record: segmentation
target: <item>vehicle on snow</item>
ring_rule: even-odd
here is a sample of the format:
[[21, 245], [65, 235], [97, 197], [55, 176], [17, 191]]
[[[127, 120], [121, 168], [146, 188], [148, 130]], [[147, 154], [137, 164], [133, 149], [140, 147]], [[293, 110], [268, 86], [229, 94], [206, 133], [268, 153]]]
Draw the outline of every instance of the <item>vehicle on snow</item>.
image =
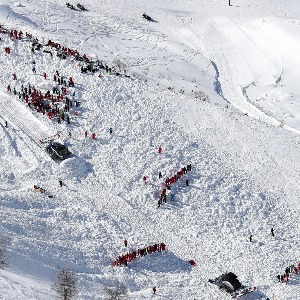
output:
[[71, 4], [67, 2], [66, 5], [67, 7], [73, 10], [75, 10], [75, 7]]
[[145, 13], [142, 14], [144, 15], [142, 15], [144, 19], [146, 19], [148, 21], [154, 22], [154, 19], [150, 17], [150, 16]]
[[230, 272], [221, 275], [218, 277], [214, 279], [209, 279], [209, 282], [214, 284], [218, 286], [220, 290], [232, 296], [232, 298], [237, 298], [249, 293], [253, 292], [255, 290], [251, 287], [247, 287], [241, 284], [237, 277], [234, 273]]
[[68, 149], [68, 147], [58, 142], [54, 142], [52, 141], [45, 147], [46, 151], [50, 156], [52, 159], [57, 160], [63, 160], [67, 158], [71, 153]]
[[86, 9], [84, 6], [79, 3], [77, 4], [77, 8], [81, 10], [81, 11], [85, 11]]

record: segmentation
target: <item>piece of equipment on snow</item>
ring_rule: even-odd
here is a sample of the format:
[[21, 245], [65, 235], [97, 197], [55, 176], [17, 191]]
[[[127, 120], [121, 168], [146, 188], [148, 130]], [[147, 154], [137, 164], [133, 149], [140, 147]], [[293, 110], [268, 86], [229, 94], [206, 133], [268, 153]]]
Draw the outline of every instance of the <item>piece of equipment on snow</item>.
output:
[[46, 151], [50, 156], [52, 159], [57, 160], [63, 160], [67, 158], [70, 154], [71, 153], [66, 146], [58, 142], [52, 141], [45, 147]]
[[34, 191], [37, 192], [43, 193], [46, 191], [44, 189], [37, 185], [34, 185]]
[[78, 9], [82, 11], [85, 11], [86, 9], [84, 6], [79, 3], [78, 2], [77, 7]]
[[66, 6], [69, 8], [75, 10], [75, 7], [69, 3], [67, 1]]
[[221, 291], [227, 293], [233, 298], [238, 298], [249, 293], [253, 292], [256, 288], [248, 287], [247, 287], [241, 284], [234, 273], [230, 272], [229, 273], [225, 273], [214, 279], [209, 279], [209, 282], [214, 284], [218, 286]]
[[148, 15], [145, 13], [141, 16], [144, 16], [142, 17], [148, 21], [152, 21], [153, 23], [154, 19], [153, 19]]

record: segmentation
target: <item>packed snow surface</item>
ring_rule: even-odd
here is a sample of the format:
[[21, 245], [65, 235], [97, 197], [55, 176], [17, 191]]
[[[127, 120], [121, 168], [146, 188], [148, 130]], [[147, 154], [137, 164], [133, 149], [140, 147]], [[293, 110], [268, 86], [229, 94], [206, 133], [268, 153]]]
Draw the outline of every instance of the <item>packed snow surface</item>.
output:
[[[300, 57], [300, 0], [231, 0], [231, 7], [226, 0], [152, 0], [82, 1], [86, 11], [68, 9], [62, 0], [26, 0], [20, 2], [0, 0], [0, 25], [23, 32], [23, 40], [10, 39], [9, 34], [0, 33], [0, 242], [6, 248], [5, 255], [9, 266], [0, 271], [0, 299], [56, 299], [52, 287], [59, 269], [70, 268], [77, 274], [78, 299], [106, 299], [106, 290], [122, 284], [128, 289], [128, 299], [230, 299], [207, 281], [227, 271], [234, 272], [245, 286], [256, 287], [256, 291], [242, 298], [246, 300], [259, 299], [298, 300], [300, 293], [300, 275], [294, 274], [289, 282], [279, 283], [276, 276], [284, 273], [285, 267], [300, 262], [300, 220], [299, 216], [300, 172], [299, 156], [300, 152]], [[70, 109], [70, 124], [52, 119], [30, 108], [18, 95], [21, 88], [30, 85], [43, 92], [52, 91], [56, 71], [66, 79], [73, 77], [75, 87], [67, 87], [67, 95], [72, 102], [80, 101]], [[41, 50], [31, 51], [31, 44], [25, 37], [26, 32], [32, 34], [44, 46], [49, 39], [115, 68], [122, 76], [102, 70], [86, 73], [81, 72], [82, 63], [70, 58], [60, 59], [53, 48], [43, 46]], [[124, 266], [112, 266], [113, 260], [127, 252], [161, 242], [166, 244], [166, 251], [150, 254]], [[67, 146], [73, 155], [61, 162], [51, 160], [41, 142], [53, 136]], [[193, 169], [171, 186], [174, 199], [158, 207], [158, 198], [167, 177], [171, 177], [189, 163]], [[38, 185], [45, 189], [45, 193], [34, 192], [33, 185]], [[149, 22], [141, 16], [145, 12], [154, 20]], [[4, 52], [5, 47], [10, 47], [10, 55]], [[191, 266], [189, 260], [195, 260], [196, 266]], [[91, 139], [91, 133], [96, 133], [96, 139]], [[154, 285], [157, 289], [155, 296], [152, 291]], [[270, 235], [274, 227], [275, 237]]]

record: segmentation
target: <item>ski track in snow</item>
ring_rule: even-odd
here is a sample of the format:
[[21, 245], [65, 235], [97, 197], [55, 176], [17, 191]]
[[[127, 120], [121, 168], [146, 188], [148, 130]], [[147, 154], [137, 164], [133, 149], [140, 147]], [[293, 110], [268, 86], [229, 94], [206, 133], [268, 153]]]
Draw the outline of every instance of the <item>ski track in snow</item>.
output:
[[[275, 299], [299, 299], [299, 279], [295, 276], [289, 284], [277, 284], [275, 276], [283, 272], [286, 266], [299, 260], [299, 152], [300, 142], [296, 127], [283, 126], [273, 113], [264, 112], [243, 95], [243, 88], [254, 82], [258, 85], [272, 85], [282, 73], [282, 66], [276, 53], [262, 41], [246, 22], [242, 25], [231, 12], [227, 17], [219, 17], [213, 4], [201, 3], [207, 12], [200, 21], [196, 19], [192, 1], [173, 1], [171, 9], [167, 3], [116, 2], [112, 14], [110, 1], [101, 1], [100, 5], [86, 0], [87, 12], [70, 11], [59, 1], [43, 1], [46, 7], [27, 1], [22, 8], [12, 7], [4, 0], [0, 16], [10, 26], [21, 27], [46, 40], [50, 38], [109, 62], [119, 58], [127, 62], [132, 79], [104, 74], [81, 74], [78, 65], [70, 59], [62, 60], [42, 52], [30, 53], [30, 43], [12, 41], [2, 34], [1, 49], [9, 45], [13, 51], [10, 57], [0, 52], [1, 81], [0, 122], [8, 121], [8, 128], [0, 126], [1, 171], [0, 199], [1, 237], [7, 242], [10, 269], [0, 270], [0, 299], [54, 299], [51, 287], [58, 269], [64, 266], [74, 269], [78, 275], [79, 299], [105, 299], [105, 288], [124, 283], [131, 299], [151, 299], [155, 297], [170, 299], [228, 299], [207, 281], [229, 270], [235, 272], [244, 285], [256, 285], [259, 291], [242, 298], [248, 300], [275, 295]], [[8, 83], [20, 90], [21, 84], [33, 84], [44, 91], [52, 86], [52, 77], [57, 69], [65, 77], [73, 76], [75, 84], [75, 99], [80, 99], [81, 107], [72, 109], [71, 125], [57, 122], [30, 110], [18, 97], [5, 92]], [[176, 199], [158, 209], [155, 194], [163, 188], [157, 172], [162, 171], [163, 177], [171, 176], [190, 161], [193, 171], [185, 175], [191, 183], [186, 187], [184, 178], [171, 187]], [[127, 267], [112, 267], [111, 262], [129, 249], [137, 248], [164, 241], [167, 251], [138, 259]], [[53, 162], [37, 141], [58, 133], [73, 155], [63, 162]], [[238, 16], [239, 20], [249, 14], [241, 8], [246, 3], [259, 18], [264, 14], [284, 18], [279, 1], [275, 1], [278, 13], [272, 4], [242, 1]], [[212, 104], [177, 93], [185, 81], [187, 90], [199, 86], [209, 93]], [[216, 73], [210, 65], [210, 59], [216, 64], [224, 98], [241, 111], [225, 108], [224, 101], [212, 92]], [[159, 23], [150, 23], [136, 18], [145, 6]], [[95, 141], [84, 138], [84, 130], [98, 134]], [[45, 188], [46, 194], [35, 193], [32, 188], [35, 183]], [[31, 60], [36, 60], [37, 75], [31, 73]], [[151, 294], [152, 286], [159, 288], [156, 297]], [[192, 269], [188, 262], [192, 258], [198, 265]], [[275, 227], [275, 239], [270, 236], [270, 227]], [[130, 242], [128, 249], [122, 245], [125, 238]], [[190, 74], [181, 71], [182, 61]], [[12, 81], [12, 73], [17, 73], [18, 80]], [[148, 183], [144, 185], [141, 178], [148, 176]], [[156, 154], [159, 146], [163, 149], [162, 155]], [[253, 244], [247, 241], [253, 233]], [[58, 180], [63, 180], [63, 187], [59, 187]], [[127, 14], [125, 22], [123, 14], [126, 7]], [[49, 79], [41, 78], [44, 71]], [[255, 57], [262, 63], [255, 65]], [[162, 87], [176, 87], [170, 91]], [[112, 126], [113, 134], [107, 132]]]

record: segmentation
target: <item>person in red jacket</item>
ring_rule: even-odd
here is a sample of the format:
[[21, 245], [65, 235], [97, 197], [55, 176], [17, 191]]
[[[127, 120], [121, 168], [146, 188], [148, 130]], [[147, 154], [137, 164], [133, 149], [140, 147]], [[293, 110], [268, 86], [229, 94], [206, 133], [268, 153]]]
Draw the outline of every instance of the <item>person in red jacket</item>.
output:
[[161, 251], [165, 251], [165, 249], [166, 245], [163, 243], [161, 243], [160, 247], [161, 245]]
[[85, 131], [85, 138], [89, 137], [88, 136], [88, 131]]
[[126, 239], [124, 241], [124, 246], [127, 247], [128, 243]]
[[17, 80], [17, 77], [15, 73], [13, 75], [13, 80]]
[[9, 92], [11, 92], [11, 88], [9, 84], [7, 87], [7, 92], [11, 93]]
[[47, 79], [47, 74], [45, 72], [43, 75], [44, 79]]
[[146, 185], [147, 177], [145, 176], [143, 176], [143, 180]]
[[161, 154], [162, 150], [162, 148], [160, 146], [158, 149], [158, 154]]

